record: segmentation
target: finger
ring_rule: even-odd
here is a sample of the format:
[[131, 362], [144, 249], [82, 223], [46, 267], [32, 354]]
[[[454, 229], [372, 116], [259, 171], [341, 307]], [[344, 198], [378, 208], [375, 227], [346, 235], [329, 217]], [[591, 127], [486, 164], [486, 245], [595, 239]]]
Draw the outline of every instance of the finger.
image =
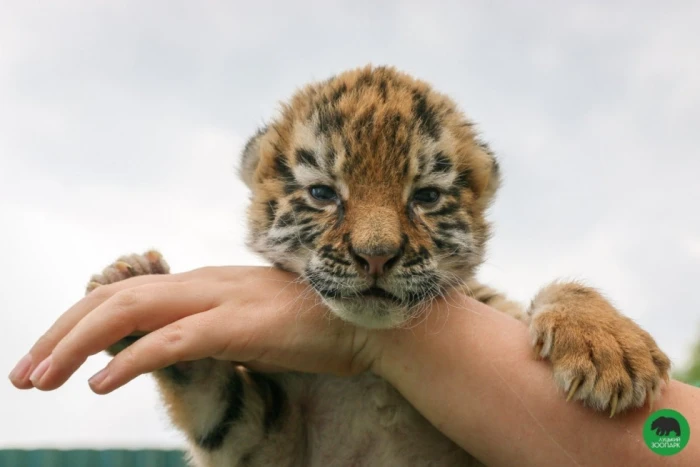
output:
[[137, 286], [162, 282], [181, 282], [187, 278], [187, 274], [175, 274], [171, 275], [150, 275], [133, 277], [122, 281], [100, 287], [83, 298], [57, 319], [47, 332], [39, 338], [26, 356], [22, 358], [15, 369], [10, 375], [10, 379], [15, 386], [20, 389], [28, 389], [33, 387], [29, 377], [39, 364], [52, 352], [56, 345], [85, 316], [104, 302], [120, 291]]
[[60, 386], [82, 365], [89, 356], [98, 353], [134, 332], [148, 332], [166, 325], [186, 316], [208, 310], [213, 307], [211, 285], [199, 282], [165, 283], [148, 284], [124, 290], [112, 296], [80, 320], [55, 347], [47, 360], [50, 360], [40, 375], [31, 375], [33, 386], [43, 390], [52, 390]]
[[185, 317], [158, 329], [140, 339], [115, 356], [106, 367], [91, 378], [89, 383], [93, 391], [99, 394], [106, 394], [120, 387], [140, 375], [152, 372], [182, 362], [202, 359], [220, 355], [230, 342], [231, 332], [226, 326], [222, 326], [221, 322], [231, 321], [222, 312], [223, 308], [216, 308], [204, 313]]

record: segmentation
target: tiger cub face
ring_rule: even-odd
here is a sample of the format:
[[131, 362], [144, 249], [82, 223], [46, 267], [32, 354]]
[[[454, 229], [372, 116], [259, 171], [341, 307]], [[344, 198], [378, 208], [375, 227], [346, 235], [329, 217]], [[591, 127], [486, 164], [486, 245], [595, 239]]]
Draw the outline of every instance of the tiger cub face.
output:
[[482, 260], [490, 226], [483, 216], [499, 184], [498, 165], [486, 145], [477, 138], [473, 126], [449, 98], [432, 90], [427, 84], [388, 67], [367, 67], [348, 71], [327, 80], [304, 87], [282, 106], [281, 115], [252, 137], [243, 151], [240, 174], [253, 193], [248, 211], [250, 247], [281, 268], [301, 274], [336, 315], [361, 327], [376, 328], [396, 327], [426, 307], [421, 307], [439, 294], [469, 278]]

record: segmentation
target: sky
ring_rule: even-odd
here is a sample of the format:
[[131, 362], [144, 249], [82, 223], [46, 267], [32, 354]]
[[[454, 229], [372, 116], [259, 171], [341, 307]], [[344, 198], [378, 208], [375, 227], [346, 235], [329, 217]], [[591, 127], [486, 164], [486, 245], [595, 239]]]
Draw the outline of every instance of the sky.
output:
[[[700, 59], [699, 2], [402, 1], [294, 2], [67, 0], [41, 3], [0, 0], [0, 265], [0, 330], [0, 368], [7, 372], [54, 320], [82, 296], [87, 279], [121, 254], [158, 247], [176, 272], [205, 265], [265, 264], [244, 248], [246, 190], [234, 171], [245, 138], [279, 109], [279, 104], [305, 83], [368, 63], [393, 65], [429, 82], [458, 102], [499, 156], [506, 180], [491, 211], [496, 231], [480, 278], [526, 303], [546, 283], [557, 278], [579, 278], [601, 289], [622, 311], [648, 330], [680, 369], [686, 363], [693, 340], [700, 335], [700, 182]], [[108, 396], [93, 395], [85, 381], [108, 361], [104, 355], [94, 356], [62, 389], [47, 393], [15, 390], [8, 382], [0, 385], [0, 447], [182, 447], [182, 436], [170, 428], [151, 379], [145, 376]]]

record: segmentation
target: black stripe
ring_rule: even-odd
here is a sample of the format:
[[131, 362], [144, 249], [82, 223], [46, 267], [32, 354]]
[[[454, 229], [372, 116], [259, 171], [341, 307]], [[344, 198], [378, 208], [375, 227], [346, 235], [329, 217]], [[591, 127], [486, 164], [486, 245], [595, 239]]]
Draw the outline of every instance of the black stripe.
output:
[[268, 224], [272, 225], [275, 219], [278, 206], [278, 204], [276, 200], [270, 200], [267, 204], [266, 212], [267, 216]]
[[278, 154], [275, 159], [275, 168], [280, 178], [284, 183], [285, 193], [289, 194], [300, 188], [291, 170], [287, 160], [284, 155]]
[[417, 256], [408, 260], [403, 263], [403, 266], [407, 268], [425, 263], [425, 259]]
[[354, 122], [356, 139], [360, 140], [365, 135], [369, 135], [374, 128], [375, 122], [374, 108], [369, 108], [364, 114], [357, 117]]
[[418, 154], [418, 170], [416, 175], [414, 179], [415, 182], [419, 181], [421, 177], [425, 172], [428, 156], [424, 153], [422, 152]]
[[337, 110], [324, 110], [320, 111], [318, 116], [319, 120], [317, 131], [321, 134], [328, 135], [332, 132], [341, 130], [344, 122], [344, 117], [342, 113]]
[[250, 376], [257, 387], [264, 403], [265, 409], [263, 424], [266, 435], [272, 428], [279, 428], [279, 421], [284, 412], [286, 405], [286, 394], [280, 385], [272, 379], [260, 373], [251, 372]]
[[346, 260], [339, 256], [333, 255], [327, 255], [322, 258], [329, 261], [331, 265], [336, 266], [340, 265], [345, 266], [351, 266], [352, 264], [351, 262]]
[[352, 172], [354, 168], [357, 163], [356, 158], [352, 157], [351, 145], [349, 139], [344, 136], [343, 139], [343, 145], [345, 152], [345, 158], [342, 167], [342, 171], [347, 173]]
[[334, 148], [330, 148], [327, 153], [326, 156], [326, 164], [330, 171], [334, 166], [336, 161], [337, 155], [337, 153]]
[[441, 222], [437, 224], [438, 229], [445, 231], [452, 231], [456, 230], [462, 232], [468, 232], [469, 228], [467, 224], [460, 220], [455, 220], [448, 222], [445, 221]]
[[456, 203], [447, 203], [436, 211], [426, 213], [426, 215], [431, 217], [444, 216], [453, 214], [459, 210], [460, 206]]
[[472, 183], [472, 173], [471, 169], [464, 169], [459, 173], [454, 182], [454, 185], [461, 188], [469, 188]]
[[316, 168], [320, 168], [312, 150], [301, 148], [296, 150], [297, 163], [307, 165]]
[[399, 130], [401, 127], [402, 119], [399, 113], [391, 113], [386, 115], [384, 119], [385, 123], [383, 132], [385, 136], [387, 141], [391, 143], [396, 142], [398, 136]]
[[333, 289], [327, 289], [317, 286], [314, 285], [314, 288], [318, 294], [325, 298], [341, 298], [342, 295], [341, 295], [340, 291]]
[[441, 130], [437, 114], [429, 105], [427, 101], [427, 96], [423, 93], [414, 90], [413, 99], [413, 111], [420, 122], [420, 129], [434, 140], [438, 140], [440, 138]]
[[316, 239], [320, 236], [321, 230], [316, 228], [315, 226], [307, 226], [300, 231], [299, 236], [302, 243], [310, 247]]
[[296, 225], [294, 213], [292, 211], [288, 211], [280, 216], [275, 223], [275, 227], [281, 227], [294, 226]]
[[338, 87], [338, 88], [334, 90], [331, 96], [331, 102], [332, 104], [336, 104], [339, 99], [347, 92], [347, 87], [345, 83], [341, 83]]
[[496, 157], [492, 155], [493, 159], [492, 160], [492, 164], [493, 172], [494, 176], [498, 176], [500, 173], [500, 165], [497, 158]]
[[311, 271], [307, 269], [305, 272], [305, 276], [307, 277], [308, 281], [314, 288], [318, 294], [326, 298], [340, 298], [341, 294], [339, 290], [326, 287], [330, 283], [320, 278], [315, 274]]
[[223, 396], [226, 401], [227, 405], [220, 421], [206, 434], [197, 438], [197, 445], [204, 449], [212, 451], [220, 448], [233, 425], [240, 420], [243, 410], [244, 403], [243, 382], [241, 376], [237, 373], [233, 371], [223, 390]]
[[495, 155], [494, 154], [488, 143], [477, 137], [476, 142], [477, 146], [489, 155], [493, 157]]
[[159, 371], [174, 383], [178, 385], [182, 386], [186, 385], [190, 383], [192, 379], [191, 368], [190, 368], [193, 362], [180, 362], [173, 365], [171, 365], [160, 370]]
[[322, 209], [316, 208], [311, 206], [307, 204], [306, 200], [303, 198], [294, 198], [289, 201], [293, 210], [296, 214], [306, 212], [319, 213], [326, 212]]
[[[190, 362], [181, 362], [164, 368], [157, 371], [173, 382], [178, 385], [185, 385], [191, 381], [191, 376], [187, 371]], [[117, 354], [140, 339], [144, 335], [133, 335], [122, 338], [122, 339], [108, 348], [107, 353], [113, 356]]]
[[278, 154], [275, 159], [275, 168], [279, 176], [285, 180], [290, 179], [294, 179], [294, 177], [287, 160], [284, 155]]
[[438, 237], [432, 237], [432, 239], [436, 247], [440, 250], [460, 251], [459, 250], [460, 248], [455, 244], [446, 240]]
[[354, 89], [361, 89], [364, 87], [372, 87], [374, 83], [374, 75], [370, 72], [366, 72], [358, 77], [353, 86]]
[[330, 271], [331, 272], [327, 272], [336, 279], [345, 279], [356, 278], [359, 276], [357, 273], [347, 272], [338, 271], [337, 265], [329, 261], [325, 261], [324, 265], [329, 267]]
[[446, 173], [451, 171], [452, 167], [452, 163], [448, 157], [442, 152], [438, 152], [434, 157], [434, 163], [432, 169], [432, 173]]
[[422, 302], [427, 302], [438, 296], [439, 292], [440, 292], [439, 288], [435, 286], [430, 287], [419, 291], [408, 291], [405, 295], [404, 300], [409, 307], [414, 306]]
[[302, 246], [302, 240], [300, 236], [300, 230], [296, 230], [287, 235], [280, 237], [272, 238], [268, 238], [268, 245], [273, 246], [286, 245], [287, 250], [295, 250]]
[[409, 161], [406, 159], [404, 159], [401, 164], [401, 176], [404, 180], [408, 175], [409, 167]]
[[352, 263], [337, 255], [334, 249], [329, 245], [324, 245], [319, 251], [319, 256], [324, 259], [328, 259], [342, 265], [350, 266]]
[[342, 202], [338, 202], [337, 207], [337, 218], [334, 227], [337, 228], [341, 225], [344, 219], [345, 214], [345, 210], [344, 205]]
[[412, 203], [407, 203], [405, 208], [406, 210], [406, 214], [410, 222], [415, 222], [416, 218], [415, 212]]
[[386, 78], [382, 77], [379, 82], [379, 87], [380, 95], [382, 99], [383, 102], [386, 102], [388, 95], [387, 83]]
[[457, 187], [456, 185], [452, 185], [446, 192], [446, 194], [456, 199], [456, 200], [460, 200], [461, 198], [461, 188]]

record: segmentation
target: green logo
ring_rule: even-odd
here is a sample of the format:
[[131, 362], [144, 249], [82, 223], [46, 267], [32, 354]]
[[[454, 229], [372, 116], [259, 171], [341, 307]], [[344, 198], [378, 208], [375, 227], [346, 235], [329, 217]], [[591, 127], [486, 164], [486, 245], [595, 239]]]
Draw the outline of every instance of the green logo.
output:
[[675, 410], [667, 409], [663, 409], [655, 412], [646, 420], [643, 430], [644, 439], [648, 447], [657, 454], [664, 456], [669, 456], [679, 453], [688, 443], [690, 436], [690, 430], [689, 425], [685, 417]]

